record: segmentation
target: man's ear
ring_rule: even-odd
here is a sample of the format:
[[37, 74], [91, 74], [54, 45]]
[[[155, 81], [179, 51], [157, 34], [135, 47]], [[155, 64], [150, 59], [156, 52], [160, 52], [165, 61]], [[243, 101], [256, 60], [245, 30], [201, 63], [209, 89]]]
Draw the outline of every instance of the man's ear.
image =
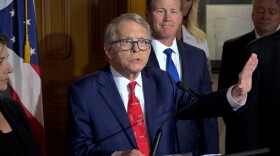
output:
[[104, 51], [107, 52], [105, 51], [110, 51], [111, 49], [111, 45], [106, 43], [104, 43]]
[[111, 52], [110, 54], [111, 49], [111, 45], [106, 43], [104, 43], [104, 48], [105, 54], [108, 59], [112, 59]]

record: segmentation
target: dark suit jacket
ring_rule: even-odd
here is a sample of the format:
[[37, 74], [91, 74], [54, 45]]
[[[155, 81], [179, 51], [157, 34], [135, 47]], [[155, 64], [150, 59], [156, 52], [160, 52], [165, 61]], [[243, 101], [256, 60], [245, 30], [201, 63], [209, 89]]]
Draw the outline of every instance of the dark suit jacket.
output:
[[[218, 84], [218, 89], [222, 89], [228, 87], [238, 83], [238, 75], [241, 71], [245, 63], [246, 59], [246, 45], [252, 41], [256, 39], [254, 29], [253, 31], [233, 39], [226, 41], [223, 46], [223, 50], [220, 70]], [[242, 120], [242, 118], [239, 114], [237, 117], [236, 112], [232, 114], [228, 114], [223, 117], [226, 127], [225, 149], [226, 153], [234, 153], [244, 151], [246, 146], [243, 139], [246, 138], [244, 131], [246, 124]]]
[[252, 41], [256, 39], [255, 32], [254, 30], [250, 32], [241, 36], [225, 41], [223, 47], [221, 65], [219, 75], [218, 85], [218, 89], [221, 89], [229, 87], [237, 83], [238, 81], [238, 75], [241, 71], [243, 67], [245, 62], [244, 63], [245, 49], [247, 44]]
[[[177, 121], [177, 129], [179, 144], [179, 152], [181, 153], [192, 152], [194, 156], [198, 156], [206, 153], [210, 154], [214, 154], [219, 153], [219, 137], [217, 119], [215, 118], [207, 119], [197, 119], [185, 121]], [[182, 81], [188, 88], [197, 93], [202, 94], [207, 94], [212, 92], [212, 88], [209, 71], [208, 69], [206, 56], [203, 50], [199, 49], [188, 44], [177, 40], [177, 43], [181, 61], [182, 77]], [[156, 55], [152, 48], [149, 60], [147, 66], [152, 67], [160, 68]]]
[[245, 147], [248, 149], [253, 149], [260, 148], [269, 147], [271, 156], [280, 155], [280, 120], [279, 116], [280, 112], [280, 107], [279, 103], [280, 99], [280, 30], [271, 35], [261, 38], [248, 44], [247, 52], [248, 51], [248, 56], [253, 52], [257, 54], [259, 60], [258, 67], [253, 77], [253, 86], [252, 90], [249, 95], [248, 100], [248, 104], [247, 108], [244, 112], [243, 120], [247, 125], [245, 133], [247, 135], [246, 142], [247, 146]]
[[[85, 76], [76, 82], [69, 87], [69, 119], [67, 131], [69, 132], [68, 139], [68, 146], [66, 150], [70, 155], [96, 155], [100, 156], [104, 155], [109, 156], [115, 151], [137, 148], [136, 142], [131, 128], [123, 102], [118, 91], [109, 67], [102, 70]], [[150, 142], [153, 142], [156, 132], [164, 120], [172, 114], [178, 109], [188, 105], [184, 112], [178, 117], [186, 119], [193, 117], [210, 117], [217, 116], [232, 110], [226, 99], [226, 90], [219, 91], [199, 98], [199, 102], [194, 104], [187, 104], [190, 97], [188, 93], [178, 89], [173, 79], [165, 72], [161, 70], [153, 68], [149, 68], [142, 71], [143, 91], [145, 99], [146, 121]], [[177, 153], [176, 132], [175, 120], [171, 120], [165, 124], [160, 142], [158, 148], [157, 155], [163, 155]]]
[[[23, 109], [18, 102], [15, 101], [7, 98], [2, 97], [0, 100], [0, 110], [3, 115], [10, 125], [15, 136], [17, 141], [10, 141], [10, 142], [15, 143], [15, 142], [19, 144], [20, 145], [14, 146], [12, 145], [8, 142], [3, 142], [3, 140], [8, 139], [4, 137], [2, 139], [3, 134], [1, 134], [0, 149], [1, 153], [0, 155], [7, 156], [39, 156], [40, 154], [39, 146], [38, 146], [32, 133], [32, 132], [28, 118]], [[8, 138], [10, 139], [12, 140], [12, 138]]]

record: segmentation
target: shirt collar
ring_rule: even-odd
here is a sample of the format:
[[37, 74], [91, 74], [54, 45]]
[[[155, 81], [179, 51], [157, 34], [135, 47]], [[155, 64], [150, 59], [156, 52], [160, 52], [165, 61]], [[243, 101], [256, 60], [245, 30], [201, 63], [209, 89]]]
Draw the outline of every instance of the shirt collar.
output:
[[172, 45], [169, 47], [166, 46], [157, 40], [153, 38], [152, 37], [152, 41], [151, 43], [154, 50], [156, 54], [161, 53], [166, 49], [169, 48], [171, 48], [176, 55], [179, 55], [178, 50], [178, 48], [176, 38], [174, 39]]
[[257, 39], [261, 37], [257, 32], [255, 29], [255, 33], [256, 39]]
[[[114, 80], [116, 84], [119, 91], [123, 91], [126, 90], [127, 92], [128, 88], [128, 85], [131, 81], [126, 78], [118, 72], [110, 65], [110, 69]], [[137, 86], [141, 88], [142, 88], [142, 82], [141, 71], [138, 76], [135, 81], [137, 82]]]

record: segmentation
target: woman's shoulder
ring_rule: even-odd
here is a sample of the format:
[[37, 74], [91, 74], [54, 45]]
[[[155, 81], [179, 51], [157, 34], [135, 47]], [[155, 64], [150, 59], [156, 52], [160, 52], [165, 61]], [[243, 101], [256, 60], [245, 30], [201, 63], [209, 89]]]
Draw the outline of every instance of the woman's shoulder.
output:
[[10, 98], [1, 97], [0, 99], [0, 103], [1, 107], [3, 107], [7, 110], [9, 111], [20, 112], [18, 111], [22, 112], [23, 110], [23, 109], [20, 104], [16, 101]]

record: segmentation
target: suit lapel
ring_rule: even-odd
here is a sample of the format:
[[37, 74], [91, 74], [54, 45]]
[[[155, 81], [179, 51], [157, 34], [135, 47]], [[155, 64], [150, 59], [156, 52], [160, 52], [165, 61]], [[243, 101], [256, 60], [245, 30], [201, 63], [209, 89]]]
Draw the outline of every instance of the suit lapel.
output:
[[280, 28], [275, 34], [276, 38], [278, 38], [279, 40], [280, 36]]
[[[193, 76], [189, 76], [193, 73], [192, 70], [196, 67], [194, 67], [193, 66], [190, 59], [191, 58], [190, 54], [191, 53], [187, 51], [191, 49], [189, 49], [185, 48], [185, 47], [182, 42], [177, 40], [177, 44], [180, 57], [181, 62], [182, 76], [182, 80], [186, 81], [184, 83], [188, 84], [190, 82], [190, 78]], [[193, 67], [193, 68], [191, 68], [189, 67]], [[183, 60], [185, 61], [182, 61]], [[189, 78], [186, 78], [187, 77]]]
[[98, 90], [98, 91], [108, 106], [108, 107], [112, 112], [115, 115], [116, 119], [124, 130], [125, 130], [125, 133], [132, 144], [133, 148], [137, 148], [136, 140], [135, 139], [129, 120], [127, 116], [127, 112], [126, 111], [122, 100], [109, 68], [104, 71], [101, 71], [98, 81], [99, 82], [101, 86]]
[[148, 62], [146, 66], [147, 67], [153, 67], [160, 68], [159, 63], [158, 61], [154, 50], [152, 46], [151, 49], [151, 50]]
[[148, 128], [150, 136], [149, 135], [149, 139], [152, 140], [154, 139], [151, 136], [155, 136], [157, 130], [159, 128], [153, 125], [156, 125], [156, 118], [155, 114], [156, 110], [156, 97], [154, 96], [156, 91], [156, 87], [154, 81], [151, 79], [149, 77], [145, 72], [142, 72], [143, 89], [144, 95], [145, 100], [146, 124]]
[[[249, 42], [255, 40], [256, 38], [255, 30], [252, 30], [249, 34]], [[248, 43], [248, 42], [247, 41], [247, 43]]]

